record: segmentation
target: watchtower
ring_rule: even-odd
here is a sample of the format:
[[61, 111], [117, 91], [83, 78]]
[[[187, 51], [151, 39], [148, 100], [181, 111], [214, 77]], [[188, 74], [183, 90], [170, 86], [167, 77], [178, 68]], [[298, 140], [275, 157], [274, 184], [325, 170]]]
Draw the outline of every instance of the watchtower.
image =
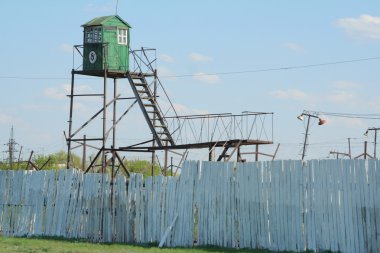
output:
[[84, 29], [83, 44], [84, 44], [83, 55], [83, 71], [104, 71], [105, 68], [112, 71], [128, 71], [129, 65], [129, 48], [130, 30], [131, 26], [117, 15], [110, 16], [98, 17], [82, 25]]
[[[142, 48], [138, 50], [130, 50], [130, 32], [131, 26], [117, 15], [94, 18], [83, 25], [83, 45], [74, 46], [80, 57], [80, 66], [75, 68], [75, 62], [72, 70], [70, 98], [70, 110], [68, 135], [65, 133], [68, 148], [67, 167], [73, 166], [71, 159], [72, 150], [79, 147], [83, 147], [83, 157], [86, 157], [86, 147], [97, 150], [96, 155], [92, 157], [89, 164], [82, 162], [82, 168], [86, 173], [91, 169], [103, 172], [110, 168], [113, 176], [116, 167], [122, 167], [128, 175], [129, 171], [125, 167], [119, 152], [146, 152], [152, 154], [152, 175], [157, 152], [164, 152], [164, 168], [166, 176], [168, 152], [181, 156], [177, 169], [187, 156], [187, 151], [191, 149], [208, 149], [209, 160], [228, 161], [236, 153], [237, 161], [243, 161], [241, 154], [256, 154], [257, 161], [259, 152], [258, 145], [272, 144], [272, 131], [266, 131], [272, 128], [273, 113], [251, 112], [246, 111], [239, 115], [230, 113], [197, 115], [178, 115], [175, 109], [175, 104], [171, 102], [157, 74], [156, 65], [157, 60], [155, 48]], [[119, 125], [132, 108], [138, 106], [150, 132], [141, 142], [116, 144], [116, 133]], [[75, 129], [73, 128], [74, 101], [79, 97], [91, 97], [101, 97], [102, 102], [98, 111]], [[75, 86], [75, 75], [82, 75], [102, 78], [103, 84], [101, 93], [82, 94]], [[97, 117], [103, 124], [96, 127], [94, 131], [84, 131]], [[241, 152], [240, 147], [256, 145], [256, 152]], [[265, 124], [265, 117], [271, 117], [269, 124]], [[129, 92], [123, 94], [129, 87], [132, 92], [132, 97]], [[83, 114], [75, 119], [83, 120]], [[216, 152], [221, 153], [217, 157], [213, 156]], [[113, 85], [108, 84], [109, 80], [113, 80]], [[117, 80], [128, 80], [123, 83]], [[176, 151], [185, 150], [182, 154]], [[78, 137], [81, 132], [83, 137]], [[100, 166], [101, 170], [95, 168]]]
[[[96, 17], [83, 25], [83, 45], [73, 46], [81, 57], [81, 66], [77, 67], [73, 66], [71, 84], [69, 130], [66, 139], [68, 147], [68, 154], [67, 163], [68, 167], [72, 166], [71, 157], [71, 150], [79, 146], [73, 147], [73, 143], [98, 149], [96, 156], [91, 159], [90, 166], [84, 169], [85, 163], [83, 161], [83, 170], [87, 171], [95, 166], [100, 166], [103, 173], [110, 164], [114, 170], [116, 160], [128, 173], [121, 160], [116, 147], [116, 127], [135, 104], [139, 106], [153, 137], [149, 142], [161, 148], [170, 145], [174, 145], [174, 141], [169, 130], [163, 111], [157, 103], [157, 73], [153, 65], [156, 59], [150, 60], [148, 56], [150, 52], [154, 52], [155, 59], [155, 49], [145, 49], [130, 51], [130, 25], [117, 15]], [[98, 96], [103, 98], [101, 109], [74, 132], [73, 128], [74, 100], [78, 97], [86, 96]], [[103, 92], [99, 94], [77, 94], [74, 83], [76, 75], [83, 75], [103, 78]], [[84, 134], [82, 138], [78, 138], [78, 134], [91, 122], [100, 115], [103, 123], [101, 137], [88, 138]], [[135, 97], [120, 97], [117, 80], [126, 79]], [[121, 100], [133, 102], [126, 108], [119, 105]], [[110, 111], [112, 115], [112, 126], [107, 125]], [[109, 79], [113, 79], [113, 88], [109, 87]], [[130, 53], [133, 60], [133, 67], [130, 66]], [[109, 94], [109, 88], [113, 89], [113, 98]], [[155, 156], [153, 151], [145, 151], [152, 152], [152, 165]], [[111, 158], [107, 160], [107, 154], [112, 154]], [[120, 116], [116, 113], [121, 111], [125, 111]], [[170, 102], [170, 110], [175, 109]]]

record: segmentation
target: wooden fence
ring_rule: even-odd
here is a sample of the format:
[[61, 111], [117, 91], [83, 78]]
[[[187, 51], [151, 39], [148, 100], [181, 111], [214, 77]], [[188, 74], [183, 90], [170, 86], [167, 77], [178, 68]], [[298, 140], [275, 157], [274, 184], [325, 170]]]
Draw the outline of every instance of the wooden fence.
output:
[[96, 242], [125, 242], [142, 243], [159, 242], [166, 235], [165, 246], [215, 245], [234, 248], [264, 248], [274, 250], [302, 251], [306, 249], [339, 251], [344, 252], [380, 252], [380, 163], [376, 160], [313, 160], [304, 165], [299, 161], [282, 161], [247, 163], [239, 164], [215, 162], [185, 162], [180, 178], [158, 176], [144, 181], [142, 175], [132, 174], [128, 181], [122, 176], [118, 176], [112, 184], [108, 175], [94, 174], [87, 174], [74, 170], [28, 172], [24, 171], [0, 171], [0, 234], [12, 236], [60, 236], [68, 238], [80, 238]]

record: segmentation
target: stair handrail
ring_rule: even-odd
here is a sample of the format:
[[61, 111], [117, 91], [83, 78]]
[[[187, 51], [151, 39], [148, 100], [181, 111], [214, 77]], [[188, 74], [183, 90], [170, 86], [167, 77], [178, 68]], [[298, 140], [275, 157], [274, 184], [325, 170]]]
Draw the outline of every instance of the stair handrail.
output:
[[[162, 116], [162, 118], [165, 124], [168, 129], [169, 130], [169, 125], [167, 120], [166, 117], [167, 114], [170, 110], [174, 112], [175, 118], [177, 118], [177, 124], [171, 132], [169, 131], [169, 133], [174, 142], [174, 140], [173, 135], [178, 131], [180, 130], [180, 119], [179, 121], [177, 112], [162, 83], [158, 76], [155, 74], [155, 69], [152, 64], [156, 61], [157, 57], [151, 61], [149, 60], [149, 56], [147, 55], [146, 50], [156, 50], [154, 49], [153, 49], [141, 47], [141, 50], [131, 50], [132, 56], [134, 57], [134, 61], [140, 71], [143, 75], [146, 74], [154, 74], [156, 75], [154, 75], [165, 96], [169, 103], [169, 107], [165, 114], [159, 104], [155, 102], [156, 105], [159, 112]], [[150, 73], [144, 73], [142, 69], [142, 64], [143, 64], [152, 72]], [[147, 84], [150, 93], [152, 93], [150, 86], [146, 81], [146, 79], [144, 75], [144, 80]], [[142, 52], [143, 56], [138, 55], [137, 52]]]

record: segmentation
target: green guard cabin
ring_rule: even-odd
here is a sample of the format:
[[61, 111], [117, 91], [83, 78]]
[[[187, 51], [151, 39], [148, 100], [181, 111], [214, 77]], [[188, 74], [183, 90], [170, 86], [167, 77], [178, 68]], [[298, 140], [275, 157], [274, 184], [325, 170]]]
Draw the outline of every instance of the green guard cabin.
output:
[[129, 68], [129, 50], [130, 30], [131, 26], [117, 15], [98, 17], [82, 25], [84, 29], [83, 67], [83, 71], [87, 72], [97, 72], [105, 70], [119, 72], [127, 72]]

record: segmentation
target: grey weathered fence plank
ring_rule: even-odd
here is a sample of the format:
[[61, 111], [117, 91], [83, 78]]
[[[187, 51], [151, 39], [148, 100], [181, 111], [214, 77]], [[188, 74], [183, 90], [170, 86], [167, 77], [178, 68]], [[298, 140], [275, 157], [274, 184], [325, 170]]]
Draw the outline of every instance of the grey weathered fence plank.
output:
[[354, 222], [353, 218], [352, 199], [352, 193], [351, 191], [352, 187], [352, 183], [350, 179], [352, 177], [351, 166], [351, 162], [347, 161], [343, 161], [344, 165], [343, 170], [344, 178], [343, 182], [345, 189], [344, 194], [345, 192], [345, 221], [347, 237], [346, 238], [348, 245], [349, 252], [355, 252], [356, 248], [355, 244], [356, 245], [354, 237], [355, 236], [353, 224]]
[[295, 241], [296, 249], [299, 251], [303, 250], [303, 238], [302, 234], [303, 212], [303, 200], [304, 198], [303, 194], [302, 175], [302, 170], [303, 170], [301, 162], [295, 162], [294, 166], [294, 175], [295, 175], [294, 179], [295, 197], [294, 195], [295, 211], [295, 216], [296, 222], [295, 226], [296, 232]]
[[354, 206], [355, 210], [357, 227], [358, 241], [358, 248], [359, 252], [364, 252], [364, 248], [363, 225], [361, 210], [362, 207], [360, 201], [360, 189], [361, 187], [359, 182], [360, 176], [361, 170], [360, 172], [360, 167], [359, 160], [357, 160], [353, 163], [355, 164], [354, 169], [355, 176], [354, 181], [355, 179], [354, 202]]
[[333, 238], [330, 242], [331, 242], [331, 247], [333, 251], [338, 251], [338, 245], [340, 241], [340, 231], [337, 226], [338, 226], [338, 214], [339, 210], [338, 197], [339, 193], [338, 186], [338, 181], [336, 175], [336, 168], [338, 167], [336, 163], [335, 164], [326, 162], [328, 166], [329, 164], [329, 182], [331, 190], [330, 212], [332, 216], [332, 223], [333, 230], [330, 234], [334, 233]]
[[376, 249], [378, 250], [380, 247], [380, 233], [378, 232], [380, 227], [380, 204], [378, 200], [379, 199], [378, 196], [380, 196], [380, 160], [376, 160], [376, 162], [374, 174], [375, 174], [373, 178], [371, 178], [374, 185], [373, 187], [374, 189], [374, 196], [376, 196], [376, 200], [374, 204], [375, 208], [375, 218], [376, 236]]
[[359, 250], [358, 230], [357, 217], [358, 219], [356, 204], [356, 199], [355, 194], [356, 194], [355, 173], [355, 166], [354, 162], [350, 162], [349, 173], [350, 171], [349, 180], [348, 178], [349, 182], [350, 191], [349, 198], [350, 198], [349, 207], [351, 210], [351, 217], [350, 217], [352, 224], [353, 247], [354, 251], [352, 252], [358, 252]]
[[315, 224], [316, 218], [316, 194], [314, 190], [315, 186], [315, 180], [314, 176], [315, 172], [314, 164], [313, 163], [309, 161], [307, 164], [308, 180], [308, 188], [309, 202], [308, 206], [309, 210], [308, 214], [309, 222], [306, 228], [308, 232], [308, 236], [307, 247], [309, 249], [316, 250], [316, 228]]
[[272, 166], [272, 172], [273, 192], [274, 196], [273, 200], [275, 208], [274, 216], [275, 218], [273, 221], [272, 229], [273, 235], [274, 246], [273, 250], [275, 250], [279, 251], [281, 247], [280, 244], [282, 240], [281, 241], [280, 222], [280, 214], [281, 210], [280, 209], [279, 190], [280, 170], [281, 162], [279, 161], [273, 161]]
[[268, 248], [269, 246], [269, 239], [268, 234], [269, 236], [268, 227], [268, 180], [269, 182], [268, 175], [268, 170], [264, 167], [265, 163], [261, 162], [260, 165], [261, 172], [262, 178], [262, 187], [261, 198], [260, 202], [262, 203], [262, 232], [261, 236], [262, 246], [264, 248]]
[[340, 246], [340, 250], [343, 251], [347, 251], [349, 247], [349, 241], [347, 240], [349, 231], [348, 228], [347, 222], [348, 218], [346, 207], [348, 203], [347, 202], [347, 193], [348, 195], [347, 187], [347, 183], [345, 179], [346, 170], [345, 169], [345, 165], [343, 161], [344, 160], [339, 160], [338, 176], [340, 180], [340, 227], [342, 238], [342, 243]]
[[321, 243], [321, 227], [322, 223], [321, 214], [322, 210], [321, 205], [321, 187], [319, 175], [320, 171], [319, 169], [319, 165], [318, 161], [315, 161], [315, 160], [310, 163], [313, 167], [313, 172], [314, 172], [313, 176], [314, 182], [314, 189], [313, 187], [314, 193], [314, 216], [315, 222], [314, 220], [315, 238], [315, 245], [317, 251], [321, 248], [320, 241]]
[[333, 224], [334, 232], [334, 239], [331, 240], [332, 250], [334, 251], [338, 251], [339, 247], [338, 246], [341, 241], [341, 236], [340, 238], [341, 231], [339, 228], [338, 224], [339, 220], [339, 187], [339, 181], [337, 175], [338, 162], [334, 163], [326, 163], [330, 165], [329, 166], [330, 173], [329, 182], [332, 190], [331, 207], [331, 212]]
[[375, 206], [376, 200], [375, 189], [376, 183], [373, 179], [377, 178], [376, 177], [375, 170], [376, 172], [376, 162], [369, 162], [368, 164], [367, 177], [368, 188], [369, 194], [368, 192], [369, 201], [368, 199], [369, 207], [369, 217], [370, 215], [369, 223], [370, 229], [369, 227], [370, 232], [369, 239], [369, 251], [372, 252], [376, 252], [377, 248], [376, 247], [376, 211]]
[[323, 198], [324, 208], [324, 213], [323, 217], [324, 223], [324, 230], [321, 232], [325, 235], [324, 240], [325, 244], [324, 245], [324, 249], [327, 250], [332, 250], [332, 241], [335, 241], [335, 236], [336, 234], [333, 226], [334, 222], [331, 210], [332, 196], [332, 190], [333, 192], [332, 186], [330, 182], [331, 176], [331, 171], [326, 160], [321, 160], [320, 163], [321, 163], [320, 170], [321, 168], [321, 173], [323, 176], [323, 182], [324, 194]]
[[301, 162], [302, 170], [302, 176], [301, 180], [303, 195], [302, 203], [303, 213], [303, 220], [304, 218], [303, 227], [303, 234], [302, 232], [303, 240], [303, 250], [309, 249], [309, 245], [311, 240], [311, 232], [309, 227], [311, 226], [311, 201], [312, 195], [309, 190], [311, 186], [310, 177], [310, 173], [311, 169], [308, 166], [308, 164], [303, 165]]
[[166, 241], [167, 246], [193, 246], [195, 219], [198, 232], [197, 240], [199, 245], [211, 244], [226, 247], [268, 248], [274, 250], [286, 250], [301, 251], [306, 248], [318, 250], [323, 249], [346, 252], [376, 252], [379, 248], [380, 213], [378, 197], [380, 193], [380, 162], [373, 160], [364, 161], [340, 160], [314, 160], [303, 166], [300, 161], [281, 161], [238, 164], [234, 175], [234, 163], [192, 162], [185, 162], [180, 179], [160, 177], [148, 178], [144, 183], [141, 175], [131, 174], [127, 190], [125, 177], [117, 177], [114, 182], [112, 195], [109, 175], [86, 174], [73, 170], [31, 172], [0, 171], [0, 232], [6, 235], [59, 235], [71, 238], [83, 238], [97, 242], [157, 242], [177, 213], [178, 220]]

